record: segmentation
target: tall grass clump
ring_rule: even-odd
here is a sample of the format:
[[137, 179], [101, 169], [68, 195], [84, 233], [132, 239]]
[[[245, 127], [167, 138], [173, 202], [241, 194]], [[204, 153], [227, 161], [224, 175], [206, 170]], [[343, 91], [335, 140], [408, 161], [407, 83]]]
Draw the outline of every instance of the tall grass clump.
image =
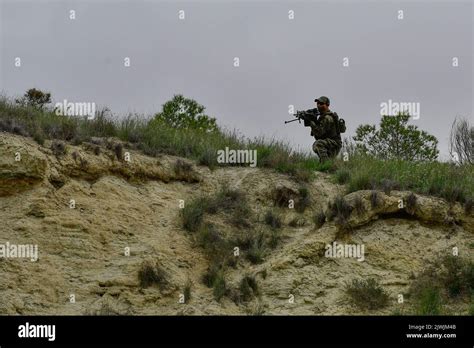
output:
[[[457, 165], [435, 161], [417, 162], [398, 160], [380, 160], [366, 155], [357, 155], [349, 161], [340, 163], [341, 168], [338, 172], [338, 181], [346, 183], [348, 192], [373, 189], [382, 190], [388, 193], [391, 189], [408, 190], [418, 193], [437, 196], [445, 199], [450, 202], [459, 202], [464, 204], [474, 197], [474, 186], [473, 165]], [[350, 172], [350, 177], [345, 173]]]

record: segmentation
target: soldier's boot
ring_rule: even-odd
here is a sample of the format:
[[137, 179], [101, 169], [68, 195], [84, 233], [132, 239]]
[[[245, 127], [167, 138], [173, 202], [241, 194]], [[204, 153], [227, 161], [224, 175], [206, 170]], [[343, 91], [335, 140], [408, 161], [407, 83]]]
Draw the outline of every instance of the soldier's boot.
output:
[[321, 154], [320, 153], [319, 158], [320, 163], [323, 163], [329, 160], [330, 159], [328, 155], [327, 157], [327, 153], [325, 156], [325, 154]]

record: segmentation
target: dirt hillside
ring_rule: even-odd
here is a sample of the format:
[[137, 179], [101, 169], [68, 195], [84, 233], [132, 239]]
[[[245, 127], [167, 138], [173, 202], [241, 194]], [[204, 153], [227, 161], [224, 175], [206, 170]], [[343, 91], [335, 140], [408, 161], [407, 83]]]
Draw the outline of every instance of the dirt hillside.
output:
[[[407, 294], [410, 285], [431, 261], [458, 248], [459, 254], [473, 260], [474, 217], [457, 204], [452, 205], [438, 198], [416, 195], [416, 207], [399, 208], [399, 201], [411, 193], [405, 192], [378, 193], [376, 205], [372, 204], [372, 191], [358, 191], [345, 196], [345, 201], [361, 208], [359, 213], [352, 212], [345, 222], [345, 233], [336, 219], [327, 219], [320, 227], [313, 221], [318, 212], [327, 211], [328, 205], [345, 192], [345, 188], [334, 183], [329, 174], [317, 173], [315, 179], [306, 184], [306, 205], [302, 212], [275, 201], [275, 195], [297, 197], [301, 185], [289, 177], [269, 169], [242, 167], [222, 167], [212, 170], [188, 160], [165, 155], [155, 158], [145, 156], [135, 149], [112, 139], [99, 139], [80, 145], [45, 143], [42, 147], [29, 138], [0, 132], [0, 243], [38, 245], [38, 260], [0, 257], [0, 314], [128, 314], [141, 315], [264, 314], [319, 315], [358, 314], [392, 314], [405, 308], [397, 300], [399, 294]], [[278, 243], [266, 252], [260, 262], [251, 263], [246, 257], [244, 248], [236, 257], [234, 247], [227, 251], [237, 262], [225, 270], [227, 293], [219, 301], [201, 279], [210, 266], [210, 257], [183, 226], [181, 209], [198, 197], [216, 195], [222, 187], [243, 192], [250, 211], [243, 226], [231, 223], [225, 209], [213, 214], [205, 214], [204, 221], [218, 227], [222, 234], [251, 233], [271, 229], [266, 222], [266, 213], [270, 210], [279, 216]], [[375, 278], [389, 295], [389, 305], [377, 310], [360, 309], [348, 300], [343, 286], [354, 279]], [[325, 255], [325, 248], [333, 242], [365, 246], [364, 261], [353, 257], [332, 258]], [[145, 262], [156, 263], [166, 274], [166, 285], [141, 286], [139, 274]], [[237, 301], [229, 293], [241, 290], [241, 279], [248, 275], [258, 283], [258, 294], [245, 301]], [[459, 301], [449, 306], [452, 314], [466, 314], [469, 304]], [[191, 298], [183, 303], [180, 298], [189, 282]]]

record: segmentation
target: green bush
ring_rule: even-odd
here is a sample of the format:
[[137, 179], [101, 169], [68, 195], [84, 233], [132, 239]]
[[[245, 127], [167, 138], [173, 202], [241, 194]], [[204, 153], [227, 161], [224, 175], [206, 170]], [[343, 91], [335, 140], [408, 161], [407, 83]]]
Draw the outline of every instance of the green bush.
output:
[[263, 260], [265, 253], [266, 249], [265, 244], [265, 236], [263, 232], [258, 232], [254, 237], [251, 242], [250, 248], [247, 251], [246, 256], [248, 260], [252, 263], [257, 264], [263, 262]]
[[275, 249], [281, 241], [282, 237], [280, 233], [277, 229], [272, 229], [268, 237], [267, 244], [270, 248]]
[[168, 278], [167, 274], [164, 270], [158, 263], [149, 261], [144, 261], [141, 266], [138, 273], [138, 277], [139, 283], [142, 288], [146, 288], [153, 285], [157, 285], [161, 288], [165, 287], [169, 283], [167, 279]]
[[474, 292], [474, 262], [460, 257], [458, 256], [448, 255], [441, 260], [441, 267], [440, 278], [441, 284], [446, 289], [449, 296], [452, 297], [457, 297], [464, 294], [467, 296]]
[[265, 223], [271, 227], [271, 228], [276, 229], [281, 228], [282, 226], [281, 218], [277, 215], [277, 213], [271, 210], [268, 210], [265, 215]]
[[326, 221], [326, 217], [325, 213], [321, 210], [319, 212], [315, 214], [313, 218], [313, 222], [315, 223], [316, 228], [320, 228], [325, 222]]
[[259, 294], [257, 293], [259, 293], [257, 281], [256, 281], [255, 277], [249, 275], [245, 275], [241, 280], [239, 288], [242, 300], [244, 301], [248, 301]]
[[215, 279], [214, 278], [213, 287], [213, 294], [216, 300], [220, 302], [221, 298], [225, 296], [227, 292], [227, 287], [225, 278], [223, 272], [218, 272]]
[[345, 224], [349, 218], [353, 209], [346, 201], [343, 196], [337, 196], [333, 202], [328, 203], [328, 220], [331, 222], [334, 218], [337, 223], [341, 224]]
[[192, 201], [186, 204], [184, 208], [181, 211], [182, 221], [184, 229], [190, 232], [196, 232], [200, 227], [202, 223], [206, 206], [206, 201], [203, 197]]
[[418, 303], [417, 312], [418, 315], [437, 315], [441, 314], [442, 303], [440, 291], [437, 287], [432, 287], [430, 286], [423, 289], [418, 299]]
[[310, 194], [308, 188], [304, 187], [300, 187], [298, 193], [299, 191], [299, 195], [298, 198], [295, 203], [295, 210], [300, 213], [303, 213], [311, 204]]
[[220, 265], [216, 264], [211, 264], [206, 271], [202, 277], [202, 281], [207, 287], [211, 288], [217, 278], [220, 271]]
[[235, 189], [231, 189], [224, 185], [223, 185], [215, 196], [207, 198], [203, 205], [206, 212], [211, 214], [215, 214], [221, 211], [229, 215], [228, 220], [231, 224], [239, 228], [249, 228], [250, 224], [249, 219], [251, 218], [252, 212], [248, 204], [246, 196], [242, 191]]
[[354, 304], [360, 308], [369, 310], [382, 308], [387, 305], [389, 300], [389, 296], [376, 280], [372, 278], [365, 280], [361, 280], [355, 279], [350, 283], [346, 283], [345, 290]]
[[193, 129], [205, 132], [213, 132], [218, 130], [215, 118], [212, 118], [204, 114], [205, 107], [197, 103], [195, 100], [186, 98], [181, 95], [174, 95], [173, 99], [164, 104], [161, 112], [156, 115], [152, 122], [156, 122], [158, 125], [163, 124], [170, 128], [179, 129]]

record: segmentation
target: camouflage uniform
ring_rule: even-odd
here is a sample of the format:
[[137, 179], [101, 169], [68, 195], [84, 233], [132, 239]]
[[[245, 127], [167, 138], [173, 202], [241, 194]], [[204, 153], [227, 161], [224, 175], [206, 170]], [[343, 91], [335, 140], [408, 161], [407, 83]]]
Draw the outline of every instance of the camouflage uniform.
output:
[[[313, 145], [313, 151], [318, 154], [321, 162], [323, 162], [329, 159], [337, 156], [342, 146], [341, 134], [338, 131], [335, 118], [333, 112], [329, 111], [322, 114], [314, 121], [310, 121], [311, 135], [315, 137], [316, 140]], [[316, 109], [308, 110], [310, 112]]]

